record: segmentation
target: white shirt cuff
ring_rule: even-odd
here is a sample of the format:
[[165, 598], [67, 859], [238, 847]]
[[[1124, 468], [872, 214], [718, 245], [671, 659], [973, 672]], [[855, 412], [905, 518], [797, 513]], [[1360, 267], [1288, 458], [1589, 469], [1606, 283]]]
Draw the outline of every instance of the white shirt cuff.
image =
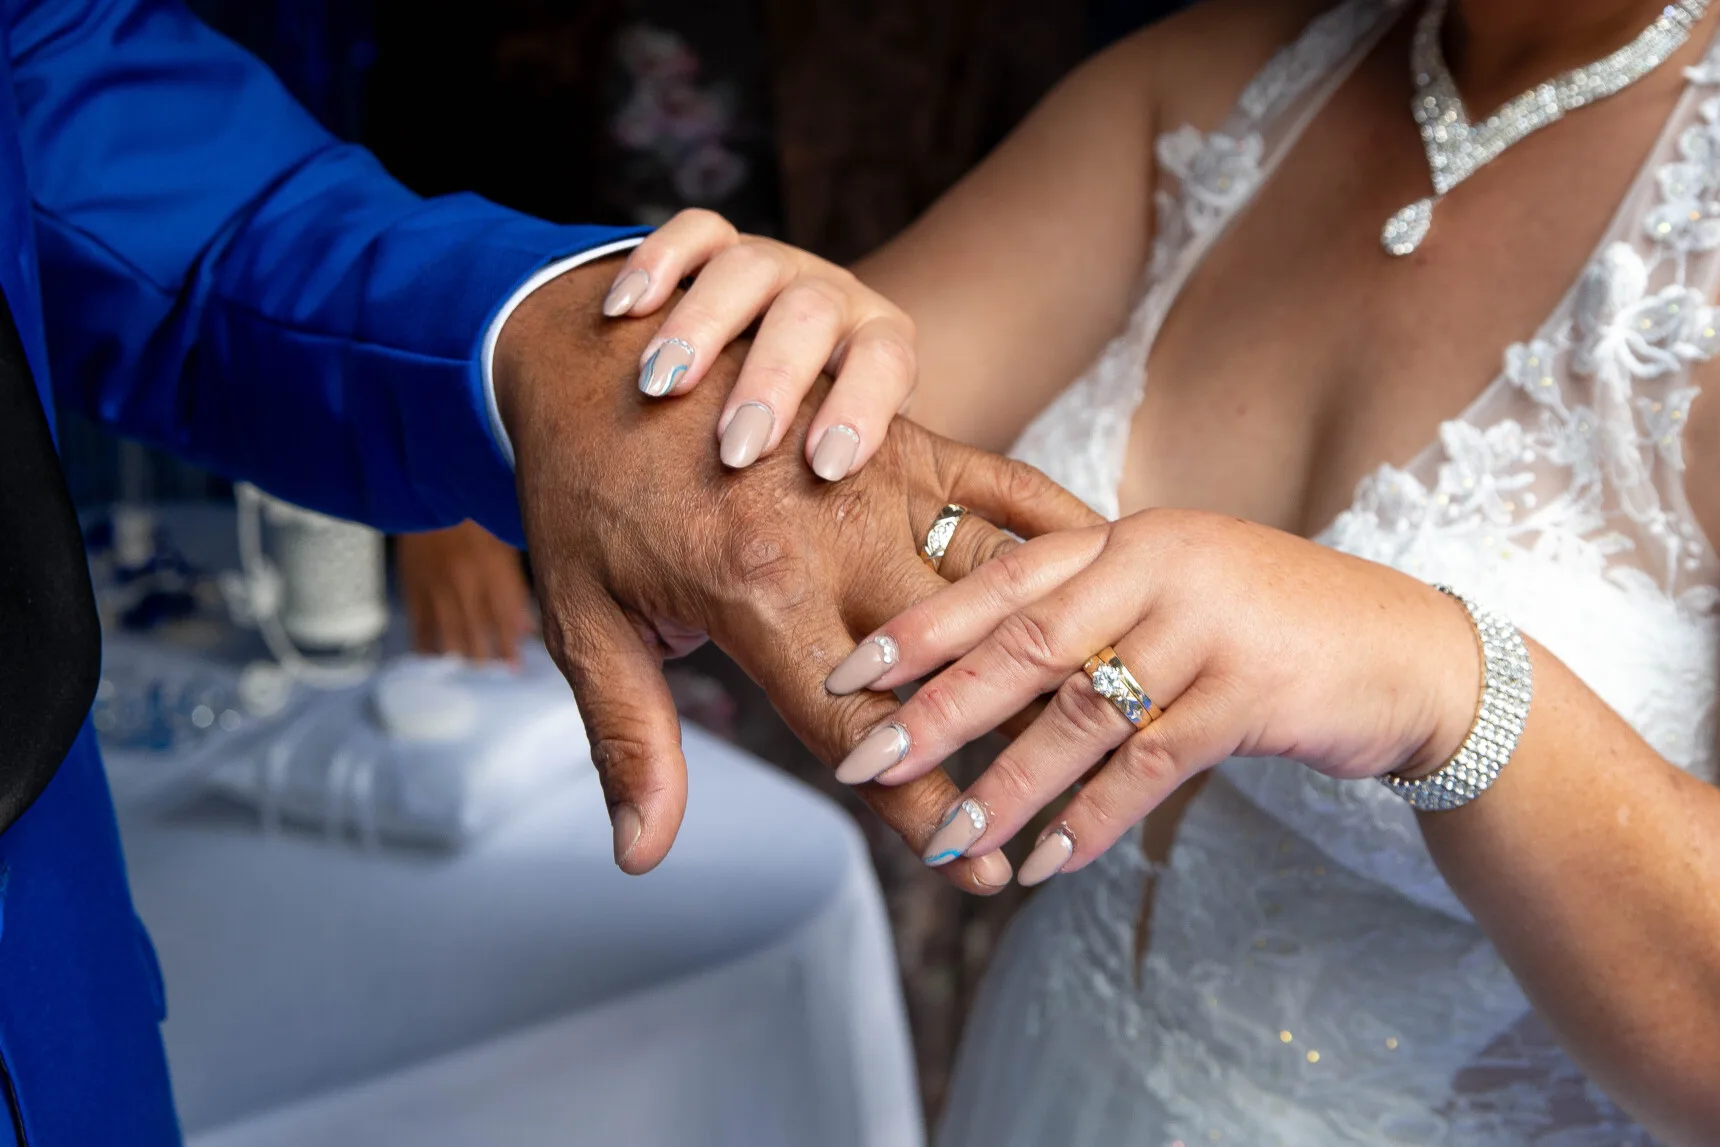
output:
[[527, 279], [510, 297], [497, 313], [486, 332], [481, 351], [481, 370], [487, 408], [493, 437], [511, 467], [514, 462], [514, 451], [500, 416], [494, 389], [493, 359], [502, 329], [519, 305], [534, 292], [558, 277], [587, 263], [633, 248], [643, 241], [644, 236], [637, 236], [605, 244], [549, 264]]

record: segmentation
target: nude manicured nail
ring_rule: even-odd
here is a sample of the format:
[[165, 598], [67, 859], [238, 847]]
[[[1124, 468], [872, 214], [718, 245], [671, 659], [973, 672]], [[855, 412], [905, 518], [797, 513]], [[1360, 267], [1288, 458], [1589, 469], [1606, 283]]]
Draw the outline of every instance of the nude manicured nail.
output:
[[758, 402], [747, 402], [737, 409], [721, 437], [720, 454], [723, 464], [730, 468], [739, 469], [750, 465], [757, 460], [767, 443], [774, 427], [774, 412], [765, 404]]
[[815, 473], [824, 480], [834, 482], [845, 478], [851, 470], [859, 448], [860, 440], [859, 433], [847, 425], [839, 424], [828, 428], [814, 453], [812, 467]]
[[608, 317], [618, 317], [628, 312], [648, 288], [650, 280], [647, 271], [636, 269], [627, 273], [617, 280], [605, 298], [602, 307], [603, 314]]
[[987, 824], [987, 816], [982, 804], [971, 798], [966, 798], [951, 809], [923, 852], [922, 859], [928, 866], [937, 867], [947, 864], [961, 856], [983, 835]]
[[642, 819], [637, 809], [632, 804], [620, 804], [612, 810], [613, 845], [615, 864], [623, 867], [642, 834]]
[[974, 859], [970, 870], [975, 882], [990, 888], [1001, 888], [1007, 885], [1013, 873], [1007, 858], [998, 850]]
[[1029, 887], [1042, 883], [1060, 872], [1072, 857], [1074, 849], [1073, 835], [1067, 828], [1059, 827], [1047, 833], [1024, 861], [1019, 872], [1018, 881], [1023, 887]]
[[889, 723], [872, 732], [852, 750], [837, 769], [835, 775], [841, 783], [855, 785], [869, 781], [885, 770], [901, 762], [908, 753], [911, 743], [907, 730], [901, 724]]
[[668, 339], [648, 359], [640, 372], [639, 387], [642, 392], [651, 397], [661, 397], [668, 394], [680, 378], [690, 367], [694, 358], [694, 348], [682, 339]]
[[854, 693], [871, 685], [899, 661], [899, 648], [895, 640], [887, 635], [878, 635], [864, 641], [829, 674], [825, 683], [826, 690], [834, 695], [841, 696]]

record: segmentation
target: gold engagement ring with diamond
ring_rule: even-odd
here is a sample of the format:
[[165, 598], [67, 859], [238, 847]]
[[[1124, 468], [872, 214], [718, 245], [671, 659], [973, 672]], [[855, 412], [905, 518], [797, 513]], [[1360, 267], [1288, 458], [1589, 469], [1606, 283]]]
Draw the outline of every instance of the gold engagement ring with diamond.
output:
[[1143, 728], [1162, 716], [1162, 710], [1152, 702], [1136, 678], [1122, 662], [1114, 647], [1107, 646], [1087, 660], [1083, 668], [1090, 679], [1094, 690], [1111, 702], [1121, 715], [1137, 728]]

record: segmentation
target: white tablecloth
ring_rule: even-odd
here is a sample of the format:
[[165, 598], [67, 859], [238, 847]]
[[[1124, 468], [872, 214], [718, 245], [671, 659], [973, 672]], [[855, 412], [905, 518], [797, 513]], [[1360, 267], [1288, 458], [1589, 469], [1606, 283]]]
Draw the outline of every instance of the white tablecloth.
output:
[[696, 729], [687, 729], [691, 807], [674, 852], [653, 875], [631, 878], [614, 869], [602, 795], [590, 774], [466, 851], [452, 856], [390, 849], [372, 853], [293, 831], [263, 838], [246, 812], [209, 800], [169, 814], [120, 808], [135, 900], [161, 955], [170, 1010], [164, 1033], [190, 1147], [535, 1145], [913, 1147], [924, 1138], [891, 942], [874, 876], [858, 829], [826, 799]]

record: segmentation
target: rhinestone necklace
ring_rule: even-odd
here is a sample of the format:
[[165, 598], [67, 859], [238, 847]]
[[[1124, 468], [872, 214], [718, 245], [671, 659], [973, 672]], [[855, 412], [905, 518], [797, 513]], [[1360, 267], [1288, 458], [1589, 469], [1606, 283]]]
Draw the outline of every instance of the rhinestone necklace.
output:
[[1708, 6], [1709, 0], [1678, 0], [1670, 5], [1633, 41], [1604, 58], [1566, 72], [1520, 94], [1479, 124], [1472, 125], [1443, 55], [1441, 40], [1449, 0], [1430, 0], [1414, 32], [1411, 60], [1415, 90], [1411, 110], [1424, 142], [1435, 194], [1412, 203], [1392, 216], [1381, 233], [1381, 244], [1388, 254], [1401, 257], [1414, 251], [1429, 231], [1434, 206], [1452, 189], [1524, 137], [1561, 119], [1567, 112], [1611, 95], [1649, 74], [1682, 46]]

